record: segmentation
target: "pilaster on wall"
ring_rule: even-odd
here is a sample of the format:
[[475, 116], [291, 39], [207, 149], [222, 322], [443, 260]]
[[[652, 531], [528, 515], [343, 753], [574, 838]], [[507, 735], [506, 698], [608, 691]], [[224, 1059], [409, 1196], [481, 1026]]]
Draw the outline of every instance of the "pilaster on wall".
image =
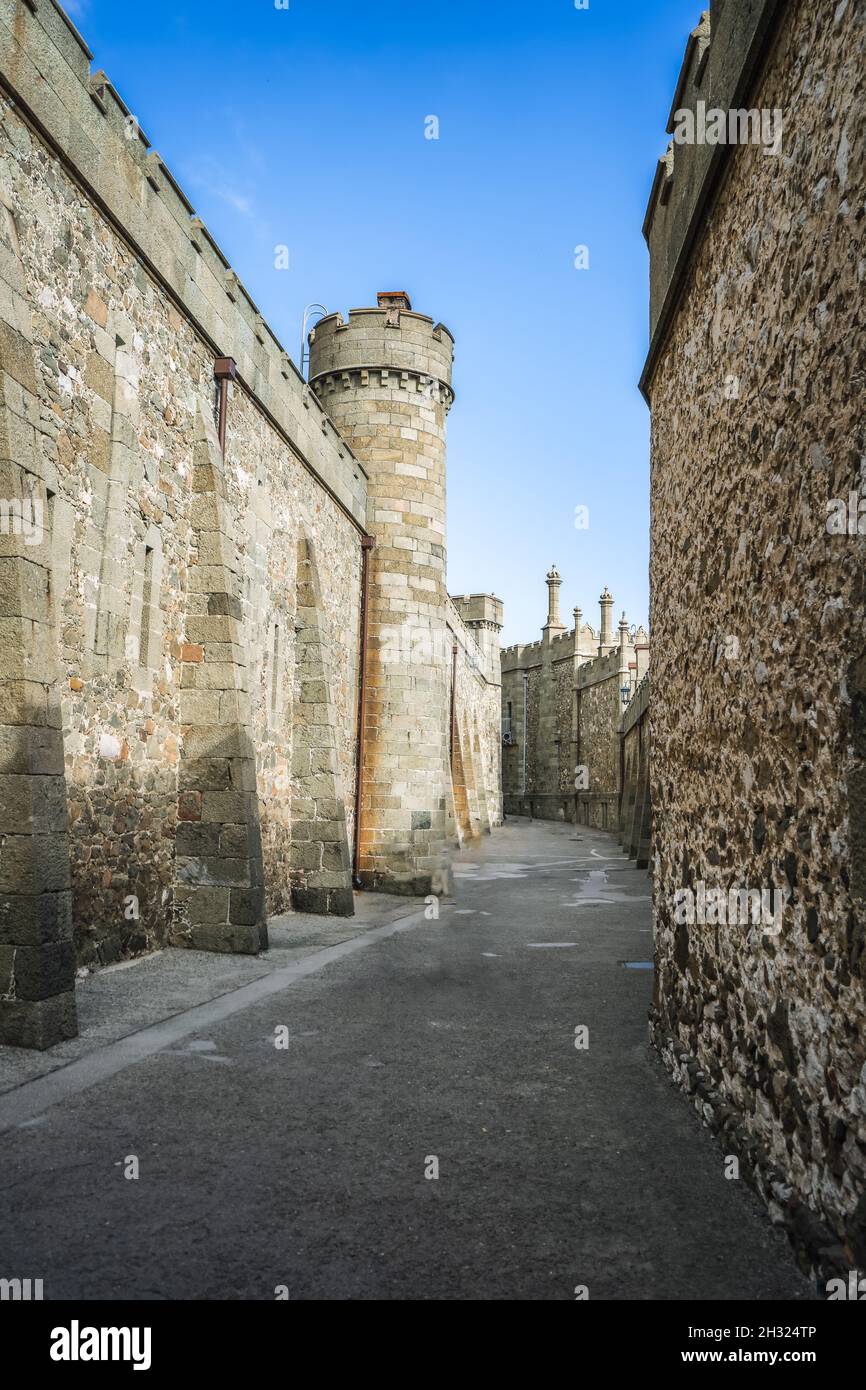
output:
[[38, 428], [40, 413], [33, 350], [31, 308], [20, 291], [24, 281], [15, 222], [7, 200], [0, 189], [0, 425], [0, 795], [0, 1043], [43, 1049], [77, 1034], [74, 992], [75, 962], [72, 924], [66, 788], [51, 567], [52, 496], [45, 484]]
[[291, 868], [293, 906], [302, 911], [348, 916], [354, 915], [351, 863], [343, 790], [339, 773], [336, 721], [326, 660], [326, 644], [322, 628], [322, 601], [313, 544], [307, 537], [298, 542], [296, 630], [296, 666], [292, 771], [293, 778]]
[[182, 649], [180, 705], [183, 741], [179, 780], [175, 905], [172, 944], [198, 949], [253, 954], [268, 947], [264, 899], [262, 853], [246, 659], [240, 628], [240, 567], [225, 496], [223, 460], [213, 420], [200, 408], [194, 454], [191, 516], [193, 561], [190, 566], [186, 641]]

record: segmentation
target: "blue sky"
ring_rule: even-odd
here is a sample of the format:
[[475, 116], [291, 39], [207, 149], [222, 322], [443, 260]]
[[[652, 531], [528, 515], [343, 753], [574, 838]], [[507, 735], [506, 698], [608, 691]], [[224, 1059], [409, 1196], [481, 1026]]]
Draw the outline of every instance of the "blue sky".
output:
[[[606, 583], [632, 622], [646, 622], [648, 603], [648, 413], [636, 386], [647, 348], [647, 257], [641, 226], [687, 36], [699, 19], [701, 0], [594, 0], [580, 12], [571, 0], [292, 0], [281, 10], [271, 0], [76, 0], [67, 7], [90, 46], [291, 355], [298, 357], [303, 306], [315, 300], [336, 311], [373, 303], [379, 289], [407, 289], [416, 309], [444, 322], [456, 336], [455, 403], [449, 422], [448, 505], [450, 592], [494, 591], [505, 601], [505, 642], [534, 640], [546, 617], [545, 573], [554, 561], [563, 575], [563, 617], [578, 603], [597, 626], [599, 594]], [[275, 270], [274, 247], [289, 247], [290, 269]], [[589, 270], [574, 269], [577, 245], [589, 248]], [[425, 119], [439, 117], [439, 140], [425, 140]], [[589, 529], [575, 529], [577, 506], [589, 507]]]

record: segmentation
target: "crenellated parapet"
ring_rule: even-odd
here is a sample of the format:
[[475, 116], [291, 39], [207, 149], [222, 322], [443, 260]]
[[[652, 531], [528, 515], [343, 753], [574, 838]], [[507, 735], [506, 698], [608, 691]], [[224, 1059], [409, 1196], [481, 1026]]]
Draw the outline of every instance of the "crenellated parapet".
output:
[[503, 623], [503, 602], [495, 596], [487, 594], [448, 596], [446, 602], [446, 620], [450, 628], [460, 633], [466, 645], [473, 653], [472, 659], [477, 665], [478, 671], [485, 684], [498, 687], [501, 683], [501, 670], [499, 636]]
[[539, 641], [528, 644], [516, 644], [501, 650], [502, 673], [525, 669], [540, 664], [542, 660], [543, 644]]
[[576, 681], [578, 688], [583, 688], [597, 684], [619, 674], [621, 667], [621, 648], [617, 648], [603, 654], [594, 656], [583, 662], [579, 668]]
[[326, 380], [325, 394], [352, 386], [409, 390], [438, 399], [449, 408], [454, 398], [451, 381], [455, 339], [449, 330], [429, 317], [411, 310], [407, 295], [383, 295], [377, 307], [351, 309], [345, 321], [340, 313], [330, 314], [318, 322], [309, 335], [314, 364], [311, 368], [311, 379], [316, 386]]
[[455, 395], [450, 386], [424, 372], [394, 368], [358, 368], [327, 373], [318, 376], [310, 385], [317, 397], [326, 408], [329, 398], [342, 391], [377, 389], [387, 392], [399, 390], [409, 393], [416, 393], [426, 400], [432, 400], [450, 410]]

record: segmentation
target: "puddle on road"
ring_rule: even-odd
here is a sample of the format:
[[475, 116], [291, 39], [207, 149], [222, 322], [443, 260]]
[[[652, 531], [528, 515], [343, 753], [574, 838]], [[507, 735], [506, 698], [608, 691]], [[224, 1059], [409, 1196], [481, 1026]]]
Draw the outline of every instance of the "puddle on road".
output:
[[471, 878], [475, 881], [486, 881], [498, 879], [525, 878], [532, 866], [522, 863], [500, 862], [491, 861], [480, 865], [474, 864], [459, 864], [454, 866], [453, 871], [455, 878]]
[[607, 871], [603, 869], [589, 871], [585, 878], [578, 878], [573, 881], [579, 885], [576, 898], [562, 905], [568, 908], [576, 908], [603, 905], [627, 905], [651, 900], [650, 896], [639, 896], [622, 893], [618, 888], [610, 884]]

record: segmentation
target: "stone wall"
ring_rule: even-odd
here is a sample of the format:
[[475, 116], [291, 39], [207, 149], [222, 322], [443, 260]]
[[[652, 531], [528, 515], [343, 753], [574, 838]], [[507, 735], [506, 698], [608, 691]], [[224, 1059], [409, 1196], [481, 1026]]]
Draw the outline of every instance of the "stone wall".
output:
[[[653, 265], [653, 341], [643, 382], [652, 406], [652, 539], [653, 699], [651, 715], [657, 977], [652, 1032], [672, 1070], [791, 1231], [805, 1267], [821, 1268], [838, 1259], [866, 1267], [866, 866], [864, 855], [866, 608], [866, 473], [862, 409], [864, 360], [863, 261], [866, 5], [859, 0], [823, 5], [794, 0], [789, 5], [714, 5], [688, 51], [676, 105], [744, 106], [783, 112], [783, 138], [776, 156], [754, 143], [712, 151], [672, 147], [656, 179], [646, 225]], [[785, 893], [780, 925], [720, 923], [712, 907], [689, 922], [683, 904], [702, 887]], [[827, 531], [844, 502], [847, 525]]]
[[[87, 49], [56, 6], [1, 3], [4, 98], [0, 106], [0, 465], [3, 469], [0, 563], [4, 670], [17, 681], [3, 704], [0, 852], [0, 1036], [45, 1046], [74, 1030], [73, 966], [103, 964], [168, 943], [236, 952], [266, 945], [265, 914], [297, 902], [326, 911], [351, 911], [350, 845], [357, 724], [361, 545], [366, 515], [366, 475], [272, 335], [157, 156], [152, 155], [104, 74], [90, 79]], [[217, 436], [216, 363], [230, 359], [224, 451]], [[28, 853], [34, 861], [26, 913], [16, 888]], [[14, 516], [39, 518], [40, 535], [16, 532]]]

